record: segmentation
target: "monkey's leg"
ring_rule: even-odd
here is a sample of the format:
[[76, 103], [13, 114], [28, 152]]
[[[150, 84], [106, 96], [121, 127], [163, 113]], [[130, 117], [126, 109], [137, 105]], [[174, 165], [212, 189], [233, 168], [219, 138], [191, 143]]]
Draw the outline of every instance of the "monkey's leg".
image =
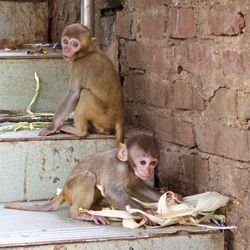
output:
[[89, 171], [85, 171], [80, 175], [76, 177], [67, 184], [72, 187], [70, 187], [72, 194], [72, 203], [70, 211], [70, 214], [73, 219], [75, 219], [83, 221], [93, 221], [95, 224], [100, 225], [100, 224], [105, 225], [109, 224], [109, 221], [104, 217], [100, 216], [96, 216], [81, 212], [80, 212], [79, 208], [86, 209], [90, 209], [96, 197], [95, 195], [96, 183], [96, 175]]
[[[95, 127], [99, 130], [104, 130], [105, 126], [105, 119], [103, 119], [105, 116], [106, 109], [104, 107], [103, 103], [93, 94], [88, 90], [84, 89], [83, 89], [80, 96], [79, 100], [74, 112], [74, 127], [67, 126], [63, 126], [60, 130], [67, 133], [79, 136], [86, 136], [88, 132], [87, 133], [88, 127], [88, 121], [91, 121]], [[97, 127], [96, 120], [100, 121]]]

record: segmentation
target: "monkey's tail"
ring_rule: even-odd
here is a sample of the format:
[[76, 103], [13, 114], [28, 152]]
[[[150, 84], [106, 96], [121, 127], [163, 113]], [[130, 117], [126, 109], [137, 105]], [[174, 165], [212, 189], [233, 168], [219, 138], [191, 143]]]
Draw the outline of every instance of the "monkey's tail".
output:
[[60, 194], [54, 198], [46, 203], [41, 205], [31, 205], [16, 203], [5, 203], [4, 208], [15, 209], [19, 210], [34, 211], [50, 211], [58, 209], [63, 202], [64, 202], [64, 198], [63, 194]]
[[117, 146], [121, 141], [123, 144], [124, 140], [124, 135], [123, 124], [120, 122], [119, 122], [115, 124], [116, 136], [116, 140]]

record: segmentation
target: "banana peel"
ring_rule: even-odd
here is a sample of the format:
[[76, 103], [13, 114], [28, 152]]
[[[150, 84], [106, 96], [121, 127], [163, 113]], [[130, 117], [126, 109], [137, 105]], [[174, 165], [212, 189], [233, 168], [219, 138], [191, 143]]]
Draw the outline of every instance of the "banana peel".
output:
[[[131, 208], [130, 205], [126, 206], [126, 210], [107, 209], [99, 211], [80, 209], [80, 211], [94, 215], [103, 216], [114, 219], [115, 218], [122, 220], [122, 226], [127, 228], [134, 229], [144, 226], [148, 227], [144, 218], [146, 217], [153, 222], [157, 226], [151, 226], [154, 228], [164, 227], [176, 224], [185, 225], [190, 225], [212, 229], [236, 229], [236, 226], [213, 226], [205, 224], [209, 222], [212, 218], [223, 221], [225, 220], [225, 216], [216, 214], [214, 213], [217, 209], [226, 205], [230, 199], [228, 197], [216, 192], [208, 192], [190, 196], [184, 197], [182, 201], [177, 200], [173, 192], [167, 192], [162, 195], [157, 203], [146, 203], [134, 198], [133, 199], [146, 209], [156, 209], [158, 215], [154, 215], [140, 209]], [[101, 189], [100, 185], [98, 189]]]

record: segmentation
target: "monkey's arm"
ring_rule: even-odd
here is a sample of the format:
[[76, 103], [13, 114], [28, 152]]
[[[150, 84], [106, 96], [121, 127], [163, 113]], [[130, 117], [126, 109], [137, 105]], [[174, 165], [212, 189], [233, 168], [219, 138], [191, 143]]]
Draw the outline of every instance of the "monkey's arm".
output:
[[115, 188], [109, 188], [105, 193], [105, 198], [107, 199], [108, 203], [112, 205], [115, 209], [120, 209], [125, 210], [125, 208], [128, 204], [129, 205], [133, 208], [135, 208], [142, 209], [142, 208], [138, 203], [131, 199], [125, 189], [117, 189], [117, 187]]
[[38, 134], [41, 136], [47, 136], [56, 133], [57, 130], [62, 126], [64, 121], [68, 118], [70, 114], [75, 108], [78, 102], [80, 96], [81, 88], [81, 87], [78, 82], [74, 82], [76, 83], [72, 83], [71, 87], [65, 99], [55, 114], [53, 118], [52, 124], [49, 127], [49, 128], [43, 130]]
[[145, 199], [150, 201], [157, 202], [161, 196], [159, 192], [158, 192], [152, 187], [151, 187], [138, 178], [136, 185], [132, 186], [131, 189], [131, 195], [135, 196], [137, 198], [145, 198]]

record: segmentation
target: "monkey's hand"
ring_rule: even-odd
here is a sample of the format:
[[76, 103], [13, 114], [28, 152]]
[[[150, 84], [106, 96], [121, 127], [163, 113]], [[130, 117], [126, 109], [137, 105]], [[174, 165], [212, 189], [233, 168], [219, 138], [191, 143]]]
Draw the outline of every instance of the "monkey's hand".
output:
[[95, 223], [97, 225], [109, 225], [110, 223], [108, 219], [106, 217], [97, 215], [93, 215], [86, 213], [81, 213], [81, 214], [74, 216], [72, 216], [72, 218], [84, 221], [91, 221]]
[[[147, 216], [143, 215], [143, 219], [145, 220], [145, 224], [149, 226], [156, 226], [157, 224], [150, 220]], [[158, 215], [158, 213], [153, 209], [148, 209], [146, 212], [149, 214], [154, 215]]]
[[41, 136], [48, 136], [54, 134], [58, 131], [58, 128], [53, 128], [49, 127], [49, 128], [44, 129], [40, 131], [38, 135]]

